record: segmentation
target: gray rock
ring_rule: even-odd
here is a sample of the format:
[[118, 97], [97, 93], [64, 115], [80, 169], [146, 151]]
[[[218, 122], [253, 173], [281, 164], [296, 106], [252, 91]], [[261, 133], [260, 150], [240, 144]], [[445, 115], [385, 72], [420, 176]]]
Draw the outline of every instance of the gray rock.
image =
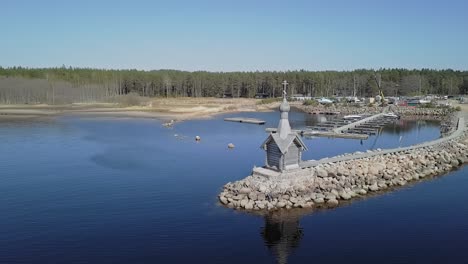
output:
[[250, 192], [248, 195], [249, 199], [252, 200], [257, 200], [257, 193], [255, 192]]
[[257, 200], [260, 201], [264, 201], [266, 198], [265, 194], [261, 193], [260, 192], [257, 196]]
[[344, 200], [348, 200], [351, 199], [351, 195], [346, 192], [344, 192], [344, 191], [340, 193], [340, 197]]
[[372, 184], [374, 185], [369, 186], [369, 190], [372, 191], [378, 191], [379, 189], [376, 183]]
[[239, 192], [239, 193], [243, 194], [247, 194], [248, 195], [251, 191], [251, 189], [246, 187], [244, 187], [240, 189]]
[[338, 205], [339, 204], [338, 200], [334, 199], [330, 199], [332, 200], [328, 200], [327, 203], [328, 206], [332, 206], [333, 207]]
[[393, 177], [393, 175], [389, 174], [385, 174], [384, 177], [385, 180], [391, 180]]
[[244, 197], [244, 195], [242, 194], [238, 194], [240, 195], [236, 195], [232, 197], [233, 200], [238, 201], [243, 199]]
[[219, 199], [221, 202], [221, 203], [226, 204], [228, 203], [228, 201], [226, 197], [222, 196], [220, 196]]
[[331, 200], [336, 199], [336, 196], [333, 194], [330, 193], [326, 195], [325, 199], [327, 200]]
[[316, 198], [325, 198], [325, 195], [322, 193], [316, 193]]
[[317, 198], [313, 200], [315, 204], [321, 204], [325, 202], [323, 197], [318, 197], [320, 198]]
[[339, 192], [335, 189], [333, 189], [329, 192], [332, 194], [336, 197], [339, 196]]
[[276, 205], [276, 207], [281, 208], [285, 207], [286, 205], [286, 203], [282, 201], [279, 201]]
[[274, 207], [275, 206], [271, 203], [269, 202], [265, 205], [267, 206], [267, 210], [272, 210]]
[[255, 204], [257, 205], [259, 209], [265, 209], [265, 203], [261, 202]]
[[302, 203], [298, 202], [299, 203], [294, 203], [293, 206], [295, 208], [302, 208]]
[[318, 167], [316, 168], [317, 176], [323, 178], [324, 178], [328, 176], [328, 172], [324, 169], [320, 167]]
[[245, 206], [248, 202], [250, 200], [246, 199], [244, 199], [240, 201], [240, 206], [244, 208], [245, 208]]
[[367, 191], [363, 189], [360, 189], [356, 192], [360, 195], [366, 195], [367, 193]]
[[379, 169], [375, 167], [370, 167], [368, 171], [368, 173], [375, 176], [379, 174]]

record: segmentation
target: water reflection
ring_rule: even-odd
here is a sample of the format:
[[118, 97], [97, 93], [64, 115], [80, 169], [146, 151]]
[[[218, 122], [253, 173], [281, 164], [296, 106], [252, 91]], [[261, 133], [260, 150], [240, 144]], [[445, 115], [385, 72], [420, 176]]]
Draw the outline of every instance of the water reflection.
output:
[[288, 262], [288, 256], [293, 253], [294, 249], [298, 248], [302, 237], [303, 237], [303, 230], [300, 226], [299, 222], [300, 218], [300, 214], [291, 214], [285, 215], [278, 212], [274, 212], [264, 216], [265, 224], [261, 232], [261, 234], [264, 240], [265, 244], [280, 264]]
[[386, 125], [384, 128], [384, 132], [391, 134], [399, 134], [404, 132], [408, 132], [414, 129], [415, 129], [419, 132], [423, 129], [428, 128], [439, 127], [440, 123], [440, 121], [434, 120], [417, 120], [405, 119], [401, 119], [399, 120], [393, 124]]

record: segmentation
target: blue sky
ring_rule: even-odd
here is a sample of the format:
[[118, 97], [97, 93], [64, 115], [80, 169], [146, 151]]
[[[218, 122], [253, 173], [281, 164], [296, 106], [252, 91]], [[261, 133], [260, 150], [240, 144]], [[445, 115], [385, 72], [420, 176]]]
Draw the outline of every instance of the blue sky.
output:
[[54, 67], [63, 65], [78, 67], [138, 69], [166, 69], [224, 71], [276, 70], [350, 70], [358, 68], [402, 67], [407, 68], [448, 68], [468, 70], [468, 1], [456, 0], [435, 1], [403, 0], [384, 1], [380, 0], [276, 1], [232, 0], [167, 1], [71, 0], [1, 0], [0, 11], [0, 66]]

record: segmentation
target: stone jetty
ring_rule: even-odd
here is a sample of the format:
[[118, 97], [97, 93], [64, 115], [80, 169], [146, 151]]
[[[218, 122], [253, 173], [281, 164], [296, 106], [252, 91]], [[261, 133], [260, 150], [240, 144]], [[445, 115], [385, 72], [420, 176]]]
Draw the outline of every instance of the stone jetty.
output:
[[[253, 211], [266, 211], [299, 208], [322, 208], [335, 207], [344, 202], [374, 193], [391, 190], [415, 181], [434, 176], [438, 176], [457, 168], [468, 162], [468, 137], [464, 117], [460, 114], [455, 121], [450, 123], [454, 128], [442, 138], [410, 147], [382, 150], [370, 151], [363, 153], [346, 154], [317, 161], [301, 161], [301, 153], [307, 149], [299, 137], [290, 127], [288, 119], [289, 105], [286, 99], [286, 90], [287, 82], [283, 81], [283, 101], [280, 106], [281, 118], [277, 130], [271, 133], [262, 145], [266, 152], [266, 165], [262, 168], [254, 168], [252, 175], [238, 181], [226, 183], [218, 197], [220, 202], [224, 205], [231, 208]], [[437, 110], [431, 109], [426, 114], [434, 116], [451, 113], [444, 110]], [[424, 110], [410, 110], [412, 115]], [[422, 111], [417, 113], [426, 115]]]
[[312, 167], [284, 173], [274, 177], [269, 177], [254, 174], [242, 180], [226, 184], [219, 196], [220, 202], [226, 206], [232, 208], [250, 210], [272, 210], [296, 208], [331, 207], [338, 206], [341, 202], [376, 192], [389, 190], [428, 177], [441, 175], [467, 163], [468, 159], [468, 136], [464, 131], [461, 135], [450, 140], [432, 145], [396, 152], [379, 155], [378, 152], [370, 157], [322, 164]]
[[[327, 106], [329, 107], [318, 105], [320, 106], [308, 106], [295, 104], [294, 106], [308, 113], [313, 113], [323, 111], [331, 111], [339, 113], [342, 115], [361, 114], [376, 114], [381, 112], [382, 107], [372, 106], [359, 106], [361, 107], [339, 105]], [[430, 118], [444, 117], [454, 112], [453, 108], [426, 108], [408, 107], [392, 105], [391, 107], [391, 111], [401, 116], [426, 116]]]

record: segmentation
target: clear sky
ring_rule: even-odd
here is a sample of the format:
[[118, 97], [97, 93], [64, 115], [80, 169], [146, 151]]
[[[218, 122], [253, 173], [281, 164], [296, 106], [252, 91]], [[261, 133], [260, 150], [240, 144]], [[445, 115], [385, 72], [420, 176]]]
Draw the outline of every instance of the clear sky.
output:
[[185, 1], [129, 0], [125, 1], [113, 0], [0, 0], [0, 66], [52, 67], [61, 66], [104, 68], [166, 69], [224, 71], [273, 70], [349, 70], [359, 68], [399, 67], [408, 68], [449, 68], [468, 70], [468, 0], [325, 0], [321, 1], [267, 0], [189, 0]]

